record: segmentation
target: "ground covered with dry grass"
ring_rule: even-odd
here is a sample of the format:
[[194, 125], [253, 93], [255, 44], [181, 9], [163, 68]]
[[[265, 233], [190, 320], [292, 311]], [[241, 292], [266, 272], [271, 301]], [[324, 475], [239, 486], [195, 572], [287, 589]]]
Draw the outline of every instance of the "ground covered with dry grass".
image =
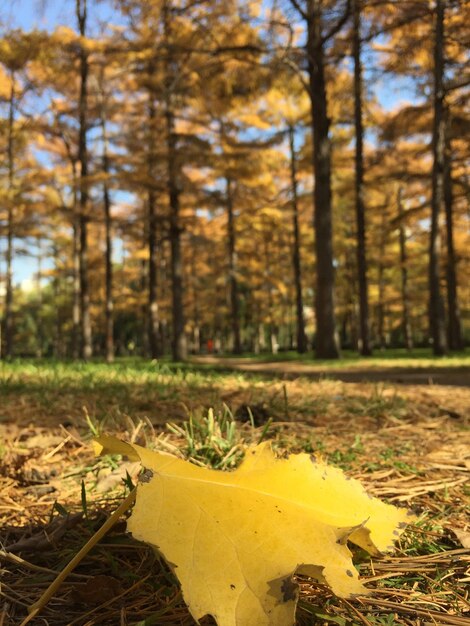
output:
[[[367, 624], [371, 625], [416, 624], [470, 624], [470, 542], [469, 505], [470, 439], [468, 433], [470, 388], [455, 386], [346, 383], [332, 379], [314, 381], [304, 378], [285, 380], [234, 373], [133, 361], [111, 366], [22, 362], [0, 366], [0, 504], [1, 550], [0, 625], [20, 625], [27, 614], [27, 607], [36, 601], [58, 573], [119, 505], [141, 468], [118, 457], [94, 458], [90, 443], [95, 434], [105, 432], [194, 459], [198, 463], [229, 470], [241, 459], [246, 444], [268, 437], [278, 450], [317, 452], [363, 482], [370, 493], [398, 505], [412, 508], [419, 516], [418, 522], [407, 530], [393, 554], [377, 560], [357, 551], [355, 561], [373, 594], [347, 602], [333, 597], [327, 588], [302, 578], [297, 624]], [[153, 552], [127, 535], [122, 519], [80, 563], [31, 625], [113, 625], [192, 624], [173, 575]]]

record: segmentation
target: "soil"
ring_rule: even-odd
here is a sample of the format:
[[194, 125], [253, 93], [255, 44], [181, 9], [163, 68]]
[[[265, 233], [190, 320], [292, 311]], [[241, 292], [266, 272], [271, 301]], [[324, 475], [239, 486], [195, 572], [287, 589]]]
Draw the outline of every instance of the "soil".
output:
[[318, 365], [287, 361], [255, 362], [250, 359], [238, 358], [225, 358], [213, 356], [193, 357], [192, 362], [203, 365], [209, 365], [224, 370], [240, 371], [248, 373], [281, 377], [287, 379], [294, 379], [300, 377], [306, 377], [312, 380], [331, 379], [339, 380], [347, 383], [376, 382], [387, 382], [395, 384], [414, 385], [442, 385], [449, 386], [470, 387], [470, 367], [411, 367], [343, 368], [332, 368], [325, 369]]

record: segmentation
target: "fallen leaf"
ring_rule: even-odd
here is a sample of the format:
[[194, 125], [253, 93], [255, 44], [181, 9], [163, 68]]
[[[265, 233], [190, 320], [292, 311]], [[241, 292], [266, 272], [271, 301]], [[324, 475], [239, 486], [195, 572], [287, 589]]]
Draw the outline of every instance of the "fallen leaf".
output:
[[113, 489], [121, 484], [128, 474], [132, 479], [136, 478], [140, 470], [140, 463], [136, 462], [131, 463], [123, 463], [120, 467], [113, 470], [106, 468], [98, 473], [97, 478], [97, 483], [94, 489], [99, 493], [104, 493]]
[[450, 528], [452, 529], [450, 529], [464, 548], [469, 549], [470, 549], [470, 532], [468, 531], [463, 531], [465, 530]]
[[342, 471], [306, 454], [291, 455], [288, 459], [276, 459], [268, 441], [248, 449], [242, 465], [232, 472], [222, 472], [200, 467], [183, 460], [109, 437], [101, 437], [96, 442], [97, 453], [121, 453], [133, 460], [139, 459], [146, 469], [145, 480], [138, 485], [136, 504], [127, 525], [134, 537], [150, 544], [167, 560], [180, 581], [184, 598], [193, 617], [197, 620], [208, 614], [212, 615], [220, 626], [286, 626], [294, 623], [298, 591], [292, 577], [295, 571], [328, 583], [335, 594], [342, 597], [367, 593], [352, 562], [347, 542], [351, 541], [373, 554], [393, 549], [393, 542], [412, 518], [409, 512], [386, 504], [368, 495], [358, 481], [347, 478]]

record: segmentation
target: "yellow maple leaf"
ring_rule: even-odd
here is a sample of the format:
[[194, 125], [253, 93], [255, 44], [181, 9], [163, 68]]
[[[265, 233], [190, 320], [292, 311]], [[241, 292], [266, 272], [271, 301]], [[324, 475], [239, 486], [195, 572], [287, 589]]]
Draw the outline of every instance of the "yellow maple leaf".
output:
[[290, 455], [286, 460], [276, 458], [268, 441], [248, 449], [241, 465], [234, 472], [223, 472], [200, 467], [183, 460], [110, 437], [101, 437], [96, 440], [96, 452], [101, 453], [119, 453], [140, 461], [147, 470], [137, 489], [136, 504], [127, 526], [135, 538], [149, 544], [167, 560], [181, 583], [183, 596], [193, 617], [197, 620], [208, 614], [212, 615], [220, 626], [287, 626], [294, 623], [298, 588], [291, 578], [295, 572], [306, 574], [328, 583], [335, 594], [344, 597], [367, 593], [352, 562], [347, 540], [351, 541], [374, 554], [391, 549], [393, 541], [410, 520], [409, 512], [384, 503], [369, 496], [358, 481], [347, 478], [341, 471], [307, 454]]

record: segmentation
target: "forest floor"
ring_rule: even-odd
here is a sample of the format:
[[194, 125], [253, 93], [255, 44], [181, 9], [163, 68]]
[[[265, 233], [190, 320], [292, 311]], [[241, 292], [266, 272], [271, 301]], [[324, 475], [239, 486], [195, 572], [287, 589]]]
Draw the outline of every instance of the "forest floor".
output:
[[[356, 565], [373, 594], [347, 601], [335, 598], [326, 587], [300, 578], [301, 594], [297, 616], [297, 625], [389, 625], [470, 625], [470, 526], [468, 517], [470, 457], [470, 387], [394, 382], [343, 382], [330, 373], [318, 380], [297, 373], [298, 363], [285, 380], [283, 371], [252, 372], [217, 370], [214, 363], [180, 366], [129, 360], [112, 365], [23, 361], [0, 365], [0, 520], [2, 585], [0, 589], [0, 625], [21, 625], [30, 606], [122, 500], [128, 473], [135, 482], [140, 467], [114, 457], [94, 458], [90, 442], [97, 433], [106, 432], [161, 449], [176, 449], [190, 456], [189, 447], [198, 448], [199, 460], [210, 462], [204, 447], [212, 435], [204, 418], [211, 407], [221, 420], [238, 420], [229, 445], [243, 446], [265, 436], [280, 450], [316, 452], [361, 481], [372, 494], [397, 505], [412, 508], [420, 517], [401, 538], [393, 555], [370, 559], [358, 554]], [[31, 624], [56, 626], [193, 625], [174, 579], [152, 550], [130, 538], [122, 521], [85, 557]], [[183, 424], [189, 417], [202, 423], [198, 441], [190, 441], [166, 423]]]
[[301, 359], [294, 353], [279, 353], [274, 357], [265, 355], [244, 357], [224, 357], [213, 355], [206, 355], [192, 358], [193, 363], [208, 367], [214, 367], [224, 371], [234, 370], [270, 376], [276, 376], [288, 379], [304, 377], [315, 380], [334, 379], [346, 382], [382, 382], [413, 385], [427, 384], [431, 385], [464, 386], [470, 387], [470, 356], [461, 354], [455, 356], [438, 359], [430, 359], [427, 352], [410, 355], [395, 353], [393, 359], [379, 356], [364, 358], [345, 358], [338, 361], [313, 361], [309, 355], [304, 355]]

